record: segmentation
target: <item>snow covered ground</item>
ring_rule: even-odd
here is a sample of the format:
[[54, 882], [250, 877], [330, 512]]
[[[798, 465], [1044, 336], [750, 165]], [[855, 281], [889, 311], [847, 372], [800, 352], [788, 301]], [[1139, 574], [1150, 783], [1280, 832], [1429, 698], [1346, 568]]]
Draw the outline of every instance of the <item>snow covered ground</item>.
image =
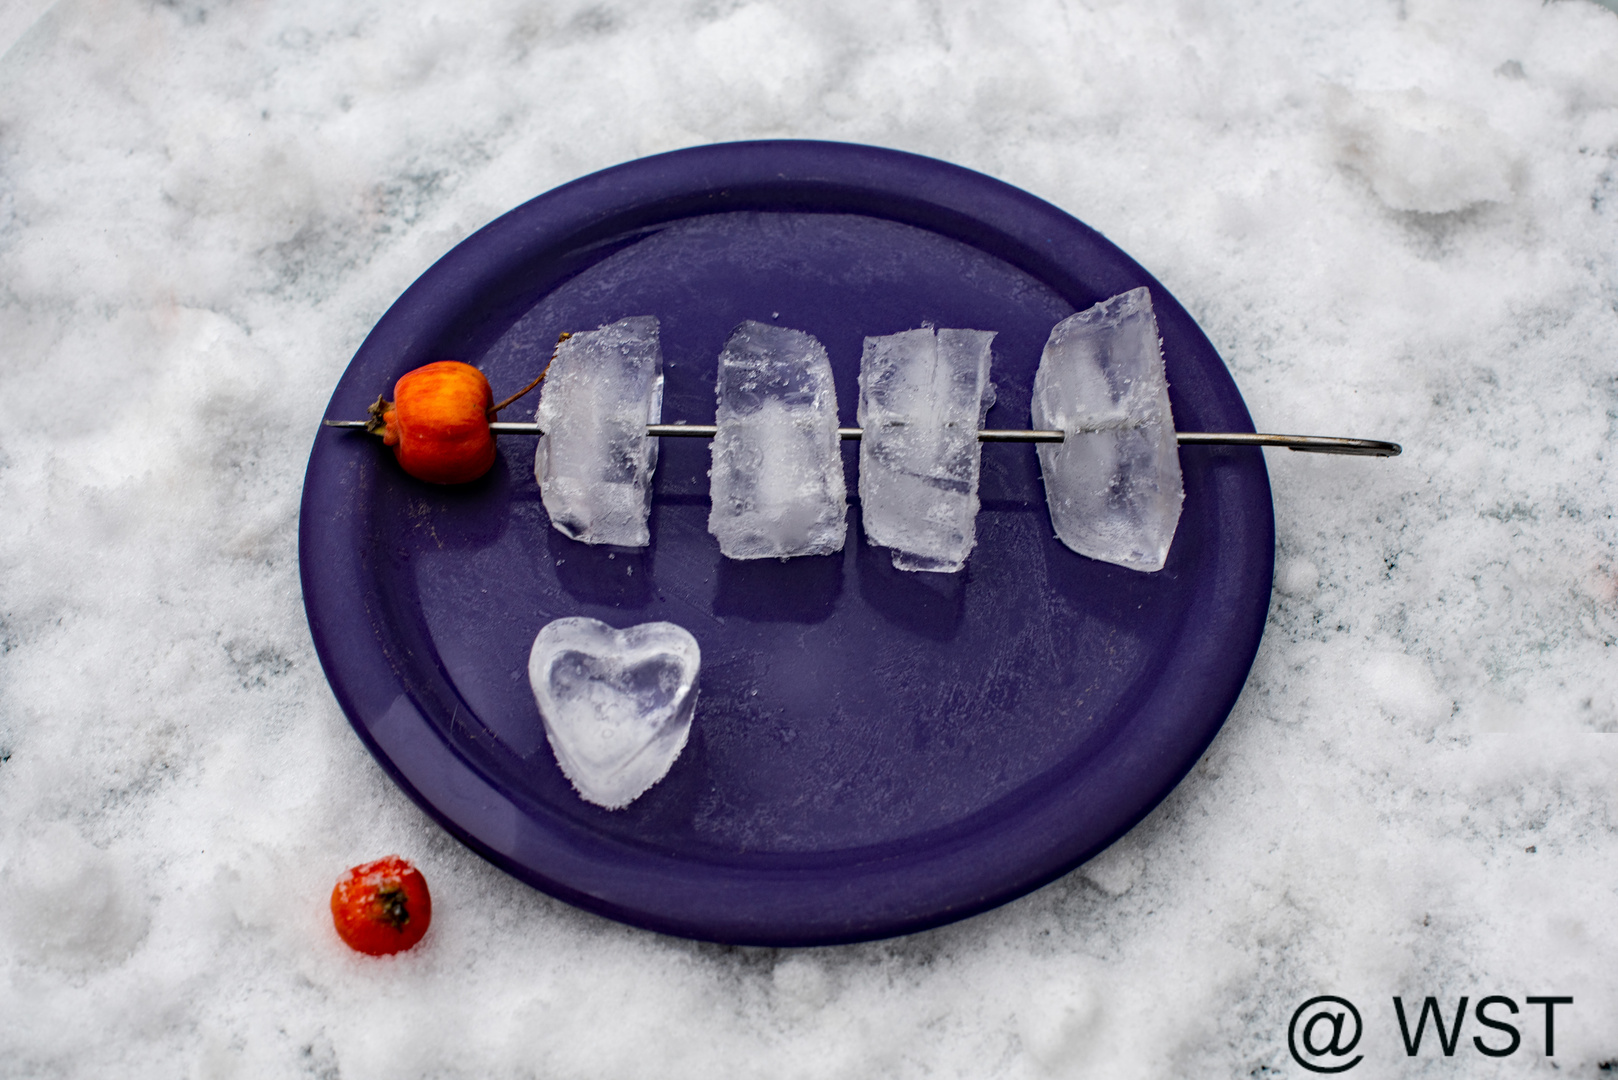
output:
[[[563, 0], [134, 2], [21, 0], [1, 20], [0, 175], [0, 1077], [1201, 1077], [1305, 1075], [1287, 1054], [1288, 1018], [1308, 996], [1342, 994], [1367, 1016], [1358, 1076], [1597, 1076], [1618, 1054], [1618, 474], [1618, 14], [1589, 0], [1253, 0], [584, 4]], [[869, 142], [937, 156], [995, 175], [1066, 208], [1134, 255], [1190, 309], [1225, 357], [1261, 429], [1396, 438], [1407, 454], [1384, 462], [1270, 453], [1279, 549], [1271, 622], [1246, 692], [1204, 761], [1151, 817], [1100, 859], [1022, 901], [954, 926], [889, 942], [809, 951], [734, 949], [664, 938], [585, 915], [511, 880], [450, 839], [394, 788], [346, 725], [315, 660], [299, 598], [295, 537], [301, 473], [327, 396], [367, 329], [431, 261], [497, 214], [563, 181], [650, 152], [754, 136]], [[386, 962], [350, 954], [332, 932], [325, 897], [343, 867], [396, 850], [422, 865], [435, 892], [436, 924], [420, 949]], [[1544, 1057], [1539, 1005], [1521, 1014], [1522, 1052], [1495, 1060], [1472, 1049], [1473, 1019], [1453, 1060], [1405, 1057], [1390, 1010], [1404, 998], [1559, 995], [1554, 1060]]]

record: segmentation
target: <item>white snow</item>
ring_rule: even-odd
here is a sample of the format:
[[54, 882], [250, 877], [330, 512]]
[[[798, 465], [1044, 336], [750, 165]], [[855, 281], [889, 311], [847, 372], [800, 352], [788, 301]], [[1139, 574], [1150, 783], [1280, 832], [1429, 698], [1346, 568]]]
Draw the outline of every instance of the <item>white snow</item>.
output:
[[[1123, 4], [1108, 0], [647, 4], [507, 0], [121, 4], [61, 0], [0, 59], [0, 1074], [31, 1077], [716, 1077], [1142, 1078], [1300, 1075], [1284, 1045], [1291, 1010], [1316, 993], [1349, 996], [1367, 1014], [1366, 1061], [1347, 1076], [1593, 1076], [1618, 1054], [1618, 947], [1609, 928], [1618, 885], [1618, 536], [1612, 449], [1618, 385], [1618, 14], [1587, 0], [1426, 0]], [[1248, 688], [1202, 762], [1107, 858], [988, 915], [895, 942], [817, 950], [727, 949], [668, 939], [583, 914], [517, 883], [446, 836], [376, 766], [335, 706], [311, 647], [297, 589], [296, 518], [302, 471], [329, 392], [368, 329], [430, 262], [492, 218], [549, 187], [635, 156], [724, 139], [821, 136], [932, 154], [1005, 179], [1067, 209], [1123, 247], [1188, 308], [1228, 362], [1261, 430], [1393, 438], [1407, 453], [1385, 462], [1270, 452], [1281, 584]], [[1438, 1070], [1403, 1058], [1389, 997], [1562, 994], [1554, 1062], [1542, 1058], [1535, 1009], [1518, 1056], [1487, 1062], [1468, 1043]], [[343, 868], [396, 851], [422, 866], [434, 891], [435, 925], [418, 949], [380, 962], [349, 953], [333, 934], [325, 900]]]

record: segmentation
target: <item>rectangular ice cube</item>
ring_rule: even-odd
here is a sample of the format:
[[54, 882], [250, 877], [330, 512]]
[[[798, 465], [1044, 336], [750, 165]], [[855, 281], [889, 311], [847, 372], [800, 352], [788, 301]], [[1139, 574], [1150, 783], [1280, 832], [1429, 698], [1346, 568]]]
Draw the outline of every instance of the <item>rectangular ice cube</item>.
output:
[[980, 453], [977, 431], [992, 400], [992, 385], [988, 380], [993, 332], [927, 328], [865, 339], [861, 363], [858, 420], [863, 432], [860, 453], [859, 491], [865, 532], [871, 543], [891, 549], [892, 564], [901, 570], [947, 572], [960, 570], [974, 545]]
[[1034, 380], [1032, 417], [1035, 428], [1063, 430], [1068, 435], [1062, 444], [1040, 444], [1038, 451], [1052, 523], [1061, 542], [1082, 555], [1142, 571], [1157, 571], [1164, 566], [1181, 511], [1183, 487], [1158, 331], [1148, 289], [1141, 287], [1113, 297], [1061, 321], [1052, 329]]
[[747, 320], [734, 331], [718, 359], [716, 434], [712, 447], [710, 532], [718, 538], [722, 554], [735, 560], [829, 554], [843, 549], [846, 530], [846, 494], [839, 444], [837, 409], [832, 373], [826, 351], [818, 340], [803, 332]]
[[658, 442], [644, 433], [646, 425], [661, 422], [663, 381], [658, 319], [649, 316], [627, 318], [589, 332], [577, 333], [560, 343], [544, 381], [536, 418], [544, 431], [536, 450], [535, 473], [553, 527], [571, 538], [591, 544], [643, 547], [650, 543], [648, 524], [652, 476], [657, 462]]

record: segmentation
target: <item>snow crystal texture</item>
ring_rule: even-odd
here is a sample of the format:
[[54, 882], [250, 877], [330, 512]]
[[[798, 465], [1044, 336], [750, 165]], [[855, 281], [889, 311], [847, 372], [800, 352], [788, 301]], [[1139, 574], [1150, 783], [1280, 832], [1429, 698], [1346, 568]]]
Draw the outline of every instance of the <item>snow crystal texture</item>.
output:
[[641, 315], [573, 335], [558, 344], [543, 383], [536, 417], [544, 432], [536, 447], [535, 473], [552, 526], [568, 537], [591, 544], [637, 547], [648, 546], [652, 475], [657, 463], [658, 439], [646, 437], [645, 426], [660, 423], [663, 391], [662, 358], [656, 317]]
[[[1618, 1055], [1618, 948], [1609, 927], [1618, 886], [1618, 431], [1618, 14], [1586, 0], [1256, 0], [1241, 4], [1055, 0], [640, 4], [571, 0], [20, 2], [1, 8], [0, 220], [0, 1074], [9, 1077], [675, 1080], [718, 1076], [959, 1080], [1303, 1076], [1285, 1048], [1289, 1016], [1309, 996], [1341, 993], [1366, 1014], [1365, 1060], [1346, 1077], [1597, 1077]], [[538, 894], [459, 845], [392, 783], [352, 733], [320, 672], [299, 599], [295, 530], [302, 473], [331, 389], [375, 320], [435, 259], [490, 220], [552, 186], [638, 156], [720, 140], [825, 137], [934, 155], [1005, 179], [1069, 211], [1125, 249], [1186, 306], [1225, 358], [1261, 430], [1393, 438], [1407, 451], [1385, 462], [1268, 451], [1278, 543], [1271, 617], [1248, 686], [1207, 754], [1162, 805], [1104, 855], [1012, 905], [904, 940], [814, 950], [713, 948], [626, 928]], [[324, 903], [344, 868], [397, 850], [425, 870], [435, 923], [420, 947], [389, 960], [359, 958], [338, 941]], [[1470, 1019], [1454, 1059], [1404, 1057], [1388, 998], [1566, 995], [1549, 1061], [1536, 1009], [1523, 1011], [1523, 1050], [1497, 1062], [1474, 1052]], [[979, 537], [994, 527], [993, 452], [985, 452]]]

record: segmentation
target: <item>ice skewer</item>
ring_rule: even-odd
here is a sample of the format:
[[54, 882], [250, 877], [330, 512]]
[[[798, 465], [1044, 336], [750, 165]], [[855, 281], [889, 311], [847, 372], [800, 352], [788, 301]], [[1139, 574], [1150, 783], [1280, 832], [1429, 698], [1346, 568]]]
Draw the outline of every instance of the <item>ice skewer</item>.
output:
[[1033, 381], [1031, 408], [1033, 423], [1068, 433], [1062, 443], [1041, 444], [1037, 449], [1052, 524], [1061, 543], [1081, 555], [1146, 573], [1163, 569], [1180, 519], [1184, 490], [1158, 328], [1148, 289], [1141, 287], [1111, 297], [1058, 322], [1051, 330]]
[[889, 549], [893, 565], [899, 570], [950, 573], [961, 570], [976, 541], [975, 520], [979, 507], [980, 441], [975, 437], [995, 396], [990, 377], [992, 331], [925, 328], [865, 339], [860, 367], [858, 417], [862, 426], [858, 479], [864, 531], [872, 544]]
[[664, 380], [657, 318], [644, 316], [627, 318], [589, 332], [573, 333], [557, 345], [542, 390], [536, 420], [546, 428], [536, 447], [535, 474], [552, 525], [566, 536], [590, 544], [635, 547], [648, 546], [652, 475], [657, 463], [658, 442], [645, 434], [646, 424], [660, 422]]
[[744, 560], [830, 554], [843, 549], [846, 532], [846, 490], [838, 442], [835, 388], [828, 356], [822, 344], [808, 333], [754, 321], [744, 321], [732, 334], [718, 358], [716, 434], [712, 447], [710, 530], [727, 558]]
[[[1402, 454], [1402, 446], [1396, 442], [1346, 437], [1234, 432], [1177, 432], [1175, 436], [1178, 445], [1239, 445], [1284, 448], [1295, 451], [1353, 456], [1392, 457]], [[1053, 429], [981, 429], [976, 433], [979, 442], [1034, 443], [1059, 443], [1066, 439], [1066, 432]], [[715, 438], [718, 426], [677, 423], [646, 425], [647, 437], [676, 437]], [[491, 422], [488, 427], [492, 435], [544, 435], [543, 425], [533, 422]], [[365, 431], [368, 421], [325, 420], [324, 427]], [[841, 427], [837, 429], [840, 440], [861, 440], [864, 430], [859, 427]]]
[[[1137, 287], [1065, 318], [1052, 329], [1034, 378], [1031, 408], [1035, 429], [1013, 430], [978, 428], [992, 403], [988, 331], [922, 329], [866, 339], [860, 370], [859, 428], [838, 427], [832, 371], [823, 345], [802, 331], [751, 321], [737, 327], [719, 357], [715, 425], [662, 424], [657, 320], [644, 316], [560, 339], [552, 360], [567, 378], [548, 386], [534, 424], [502, 423], [493, 417], [516, 397], [494, 404], [483, 375], [467, 365], [444, 361], [404, 376], [396, 388], [439, 368], [464, 369], [482, 393], [459, 393], [425, 437], [453, 456], [465, 441], [485, 470], [494, 457], [492, 435], [521, 432], [540, 434], [535, 471], [554, 527], [586, 543], [645, 546], [657, 438], [706, 436], [713, 440], [709, 527], [726, 557], [745, 560], [831, 554], [842, 549], [846, 530], [843, 469], [835, 447], [838, 440], [861, 439], [860, 484], [866, 534], [902, 571], [958, 571], [974, 545], [979, 442], [1035, 442], [1052, 524], [1062, 544], [1079, 554], [1146, 573], [1164, 568], [1184, 499], [1178, 444], [1282, 445], [1294, 450], [1376, 456], [1396, 456], [1400, 446], [1378, 440], [1259, 433], [1175, 432], [1158, 329], [1148, 290]], [[369, 422], [327, 423], [379, 432], [400, 452], [404, 404], [378, 399]], [[437, 399], [411, 408], [431, 417]]]

